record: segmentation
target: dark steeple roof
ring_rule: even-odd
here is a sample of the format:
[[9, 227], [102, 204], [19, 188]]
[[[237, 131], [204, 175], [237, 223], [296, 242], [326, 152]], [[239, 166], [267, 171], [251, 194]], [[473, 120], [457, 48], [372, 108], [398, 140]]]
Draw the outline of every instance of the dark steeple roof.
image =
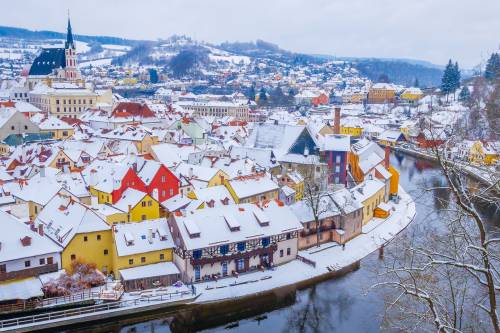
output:
[[65, 49], [61, 48], [44, 48], [39, 55], [35, 58], [29, 72], [29, 75], [47, 75], [52, 74], [53, 70], [59, 68], [66, 68]]
[[65, 48], [68, 49], [68, 48], [75, 49], [75, 46], [73, 38], [71, 25], [70, 20], [68, 15], [67, 35], [67, 39], [65, 44]]

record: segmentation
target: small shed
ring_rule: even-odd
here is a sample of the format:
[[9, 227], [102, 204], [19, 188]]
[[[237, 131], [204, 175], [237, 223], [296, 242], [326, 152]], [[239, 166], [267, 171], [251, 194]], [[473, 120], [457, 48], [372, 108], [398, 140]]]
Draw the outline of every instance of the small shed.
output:
[[170, 262], [161, 262], [163, 263], [158, 263], [119, 270], [121, 278], [125, 291], [139, 290], [171, 285], [180, 280], [180, 271], [174, 263]]

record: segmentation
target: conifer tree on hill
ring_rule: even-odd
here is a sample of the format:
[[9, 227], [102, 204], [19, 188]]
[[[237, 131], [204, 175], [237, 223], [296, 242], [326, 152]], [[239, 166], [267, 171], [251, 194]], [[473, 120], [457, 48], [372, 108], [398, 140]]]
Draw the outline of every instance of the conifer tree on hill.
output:
[[491, 81], [500, 78], [500, 57], [499, 53], [492, 53], [489, 59], [488, 59], [484, 74], [484, 76], [486, 79]]

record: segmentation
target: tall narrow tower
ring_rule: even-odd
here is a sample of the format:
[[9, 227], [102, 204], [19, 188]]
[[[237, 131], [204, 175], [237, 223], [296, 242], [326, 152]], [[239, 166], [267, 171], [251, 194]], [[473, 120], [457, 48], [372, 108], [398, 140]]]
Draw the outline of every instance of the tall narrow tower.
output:
[[65, 73], [66, 79], [71, 81], [79, 79], [79, 75], [77, 67], [77, 56], [75, 44], [73, 38], [71, 25], [69, 15], [68, 13], [67, 37], [65, 44], [65, 63], [66, 61]]

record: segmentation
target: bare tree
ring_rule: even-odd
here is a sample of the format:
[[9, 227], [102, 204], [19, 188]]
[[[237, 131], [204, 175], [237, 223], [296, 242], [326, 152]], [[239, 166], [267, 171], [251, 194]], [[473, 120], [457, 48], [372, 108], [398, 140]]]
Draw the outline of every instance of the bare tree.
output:
[[[457, 164], [445, 158], [442, 147], [436, 146], [427, 150], [437, 161], [446, 180], [445, 186], [429, 186], [425, 191], [448, 191], [450, 196], [442, 196], [442, 200], [449, 200], [438, 212], [436, 228], [424, 234], [423, 238], [416, 237], [412, 234], [398, 238], [393, 250], [385, 259], [385, 269], [379, 274], [380, 280], [374, 287], [385, 287], [389, 292], [387, 296], [385, 323], [390, 327], [402, 331], [473, 332], [480, 331], [500, 333], [497, 304], [497, 293], [500, 289], [499, 256], [500, 238], [495, 237], [495, 232], [488, 231], [486, 222], [477, 207], [481, 203], [493, 205], [498, 216], [500, 197], [498, 192], [499, 180], [491, 174], [492, 183], [487, 186], [478, 187], [467, 184], [462, 172]], [[432, 135], [437, 134], [431, 129]]]
[[316, 231], [316, 238], [317, 246], [320, 247], [320, 236], [322, 224], [323, 220], [322, 215], [326, 213], [330, 210], [330, 206], [326, 202], [327, 199], [329, 199], [327, 191], [325, 190], [326, 184], [324, 184], [319, 180], [315, 179], [315, 178], [311, 176], [306, 178], [304, 188], [304, 200], [306, 204], [310, 209], [314, 219]]

